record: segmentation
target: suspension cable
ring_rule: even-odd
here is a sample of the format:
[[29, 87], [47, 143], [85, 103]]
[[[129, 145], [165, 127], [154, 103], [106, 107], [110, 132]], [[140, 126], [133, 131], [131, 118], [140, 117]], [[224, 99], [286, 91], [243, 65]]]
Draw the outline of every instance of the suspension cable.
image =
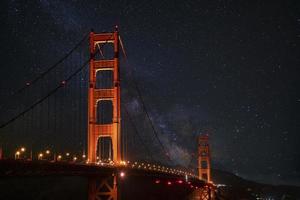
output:
[[[154, 135], [163, 151], [164, 152], [166, 157], [170, 160], [169, 161], [173, 162], [171, 159], [169, 154], [164, 145], [160, 139], [156, 130], [154, 126], [154, 124], [150, 116], [148, 111], [147, 110], [144, 99], [143, 98], [141, 91], [139, 88], [137, 83], [134, 77], [132, 72], [130, 73], [131, 75], [132, 81], [134, 84], [136, 90], [138, 94], [140, 100], [142, 104], [142, 107], [147, 117], [154, 134]], [[126, 61], [129, 66], [130, 69], [131, 71], [131, 67], [128, 60], [127, 54], [125, 50], [124, 45], [120, 36], [119, 37], [120, 43], [123, 54]]]
[[44, 96], [18, 114], [7, 121], [0, 125], [0, 129], [5, 127], [19, 118], [23, 115], [27, 113], [29, 111], [34, 108], [41, 103], [47, 99], [51, 96], [53, 95], [69, 81], [80, 72], [80, 71], [86, 67], [90, 60], [92, 58], [95, 57], [96, 53], [98, 53], [98, 51], [96, 51], [94, 55], [91, 55], [91, 58], [90, 58], [86, 60], [82, 66], [80, 67], [68, 77], [64, 80], [57, 86]]
[[[80, 67], [68, 77], [64, 80], [52, 90], [43, 97], [36, 101], [36, 102], [29, 106], [21, 112], [13, 117], [7, 121], [0, 125], [0, 129], [4, 128], [5, 127], [11, 123], [18, 119], [23, 115], [34, 108], [41, 103], [56, 93], [60, 88], [64, 87], [67, 82], [69, 81], [86, 67], [91, 59], [95, 58], [95, 57], [100, 51], [100, 49], [98, 49], [94, 52], [94, 54], [89, 56], [91, 57], [85, 61], [81, 67]], [[105, 43], [102, 46], [102, 48], [108, 43], [109, 39], [107, 39]], [[82, 41], [81, 39], [81, 43], [86, 37], [86, 35]], [[78, 45], [79, 47], [79, 44]]]
[[13, 92], [11, 92], [9, 97], [12, 97], [22, 92], [28, 88], [30, 87], [41, 79], [46, 75], [52, 71], [57, 67], [75, 51], [86, 39], [88, 35], [88, 34], [89, 33], [85, 34], [83, 38], [68, 52], [61, 58], [55, 63], [50, 67], [36, 77], [30, 81], [26, 82], [24, 86], [20, 88]]
[[154, 160], [150, 150], [149, 149], [147, 145], [142, 138], [137, 128], [137, 127], [134, 122], [131, 116], [130, 115], [128, 110], [126, 104], [122, 104], [124, 105], [124, 108], [129, 120], [132, 125], [134, 129], [134, 131], [138, 137], [138, 138], [145, 148], [149, 157], [152, 159], [150, 160]]

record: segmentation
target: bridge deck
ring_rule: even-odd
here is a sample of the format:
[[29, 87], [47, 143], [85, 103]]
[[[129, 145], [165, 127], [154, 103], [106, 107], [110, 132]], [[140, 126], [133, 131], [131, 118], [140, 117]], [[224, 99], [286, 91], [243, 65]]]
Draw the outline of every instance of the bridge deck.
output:
[[[14, 160], [0, 160], [0, 177], [6, 177], [29, 176], [81, 176], [85, 177], [96, 176], [106, 176], [114, 174], [117, 174], [122, 171], [125, 172], [126, 176], [142, 176], [151, 178], [156, 179], [185, 180], [185, 176], [167, 172], [157, 171], [141, 168], [133, 168], [129, 166], [120, 166], [104, 165], [84, 164], [69, 162], [60, 162], [38, 161]], [[202, 187], [206, 183], [202, 180], [200, 180], [195, 177], [188, 177], [188, 181], [193, 185], [198, 187]]]

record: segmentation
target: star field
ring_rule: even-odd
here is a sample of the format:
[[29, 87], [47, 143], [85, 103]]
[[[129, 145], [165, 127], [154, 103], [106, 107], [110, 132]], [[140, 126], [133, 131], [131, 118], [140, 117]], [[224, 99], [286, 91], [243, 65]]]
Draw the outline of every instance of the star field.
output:
[[[86, 33], [92, 28], [97, 32], [110, 31], [116, 23], [126, 47], [130, 63], [134, 70], [137, 81], [142, 90], [151, 116], [162, 139], [170, 149], [177, 147], [178, 155], [173, 155], [178, 163], [187, 165], [192, 158], [191, 153], [196, 151], [195, 137], [206, 130], [210, 131], [214, 167], [230, 171], [240, 176], [258, 181], [276, 184], [300, 184], [300, 143], [299, 137], [300, 125], [299, 110], [300, 106], [299, 81], [299, 46], [300, 4], [296, 1], [274, 1], [270, 2], [260, 1], [153, 1], [71, 1], [43, 0], [26, 2], [16, 0], [1, 2], [1, 66], [0, 95], [5, 98], [10, 92], [46, 69], [49, 63], [53, 63], [67, 51]], [[132, 100], [129, 104], [131, 110], [139, 111], [139, 102]], [[7, 103], [2, 100], [1, 107]], [[5, 114], [0, 114], [2, 120]]]

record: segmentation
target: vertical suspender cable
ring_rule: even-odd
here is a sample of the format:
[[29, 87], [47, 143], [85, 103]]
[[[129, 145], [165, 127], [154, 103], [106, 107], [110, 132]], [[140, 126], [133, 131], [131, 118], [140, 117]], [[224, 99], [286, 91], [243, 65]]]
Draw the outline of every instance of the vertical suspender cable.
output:
[[[165, 157], [166, 156], [168, 160], [168, 161], [173, 162], [170, 157], [169, 153], [159, 138], [158, 134], [156, 130], [148, 112], [146, 108], [146, 106], [143, 97], [136, 81], [133, 76], [133, 74], [131, 71], [132, 80], [134, 84], [136, 90], [138, 94], [140, 100], [142, 104], [142, 107], [147, 117], [154, 134], [154, 135], [158, 142], [160, 146], [163, 151]], [[125, 50], [124, 45], [122, 41], [120, 35], [119, 37], [120, 43], [123, 54], [126, 61], [129, 64], [126, 51]]]

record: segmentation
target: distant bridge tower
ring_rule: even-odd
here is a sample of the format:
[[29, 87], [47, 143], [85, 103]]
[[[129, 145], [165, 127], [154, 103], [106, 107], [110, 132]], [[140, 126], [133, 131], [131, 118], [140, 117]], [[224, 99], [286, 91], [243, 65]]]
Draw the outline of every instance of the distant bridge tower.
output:
[[211, 181], [211, 169], [210, 154], [209, 139], [208, 134], [204, 134], [206, 135], [200, 135], [198, 139], [198, 167], [199, 179], [204, 180], [207, 182], [204, 187], [199, 188], [195, 190], [192, 194], [190, 199], [210, 200], [214, 200], [215, 198], [214, 189], [213, 185]]
[[[118, 30], [117, 29], [112, 33], [103, 33], [97, 34], [93, 32], [90, 33], [90, 50], [91, 56], [89, 70], [89, 81], [88, 104], [88, 158], [89, 162], [97, 162], [97, 156], [101, 159], [101, 155], [96, 154], [105, 148], [100, 146], [105, 144], [98, 141], [102, 139], [109, 139], [108, 141], [109, 145], [104, 145], [109, 147], [109, 151], [110, 159], [115, 162], [119, 162], [121, 159], [121, 139], [120, 130], [121, 126], [120, 121], [120, 89], [119, 66], [119, 49]], [[100, 73], [105, 72], [112, 72], [112, 84], [107, 87], [102, 87], [98, 88], [96, 83], [98, 82], [97, 78]], [[102, 52], [101, 48], [106, 46], [113, 44], [113, 58], [109, 58], [97, 59], [96, 52], [98, 55]], [[111, 111], [106, 112], [107, 110], [101, 113], [99, 107], [103, 106], [108, 104], [111, 110]], [[102, 119], [109, 113], [111, 113], [111, 119], [103, 123], [98, 119]]]
[[209, 138], [207, 134], [203, 135], [200, 135], [198, 139], [198, 168], [199, 178], [208, 181], [206, 182], [211, 182], [211, 168], [210, 155]]

